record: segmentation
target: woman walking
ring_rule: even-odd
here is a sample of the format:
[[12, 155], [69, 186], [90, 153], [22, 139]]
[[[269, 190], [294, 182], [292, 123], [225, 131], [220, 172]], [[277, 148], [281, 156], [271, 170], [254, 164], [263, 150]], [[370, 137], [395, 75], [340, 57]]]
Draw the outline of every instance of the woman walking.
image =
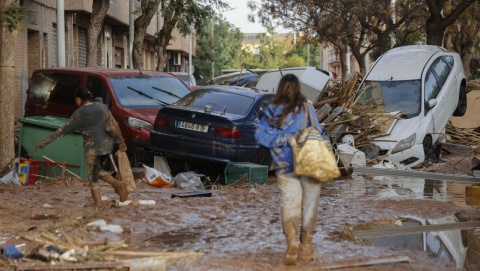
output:
[[[321, 186], [319, 181], [312, 178], [294, 174], [293, 153], [289, 140], [301, 129], [307, 108], [314, 114], [313, 105], [301, 94], [299, 78], [292, 74], [287, 74], [281, 78], [279, 85], [272, 104], [267, 109], [256, 130], [255, 137], [259, 144], [269, 148], [273, 159], [280, 193], [281, 217], [283, 230], [287, 241], [287, 248], [283, 263], [287, 265], [294, 265], [298, 261], [307, 262], [315, 259], [315, 253], [311, 244], [314, 232]], [[320, 126], [318, 120], [314, 117], [314, 123], [310, 123], [307, 117], [307, 127], [311, 125]], [[301, 222], [300, 243], [297, 242], [300, 222]], [[320, 128], [324, 134], [324, 129]]]
[[36, 147], [37, 150], [62, 137], [75, 131], [81, 132], [84, 140], [85, 161], [93, 199], [95, 206], [101, 206], [101, 195], [98, 180], [100, 173], [103, 180], [111, 184], [119, 196], [121, 201], [127, 200], [128, 194], [126, 183], [116, 180], [102, 169], [113, 149], [114, 143], [119, 144], [119, 149], [125, 152], [127, 148], [125, 144], [118, 125], [108, 108], [104, 104], [97, 102], [92, 102], [94, 97], [87, 88], [81, 87], [75, 90], [75, 102], [79, 108], [75, 111], [63, 126], [58, 129], [51, 135], [41, 141]]

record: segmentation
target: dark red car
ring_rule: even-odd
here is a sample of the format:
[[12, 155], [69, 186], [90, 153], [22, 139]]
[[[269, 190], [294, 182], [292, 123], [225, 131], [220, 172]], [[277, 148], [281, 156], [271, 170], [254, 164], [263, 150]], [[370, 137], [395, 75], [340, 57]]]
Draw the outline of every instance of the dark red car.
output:
[[97, 101], [101, 101], [108, 106], [119, 125], [128, 146], [128, 153], [133, 163], [153, 164], [153, 153], [150, 146], [150, 132], [159, 109], [165, 106], [175, 102], [190, 92], [188, 86], [178, 78], [170, 74], [161, 72], [119, 69], [85, 68], [46, 68], [33, 71], [29, 88], [27, 92], [27, 100], [25, 106], [25, 117], [34, 116], [55, 116], [68, 118], [77, 108], [74, 99], [74, 90], [81, 86], [90, 89]]

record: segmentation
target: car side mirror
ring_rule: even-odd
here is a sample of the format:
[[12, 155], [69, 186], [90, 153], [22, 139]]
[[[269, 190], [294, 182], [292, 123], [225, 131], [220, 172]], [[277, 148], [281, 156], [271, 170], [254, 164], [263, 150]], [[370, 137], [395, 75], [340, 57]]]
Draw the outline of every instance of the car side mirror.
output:
[[437, 100], [435, 99], [430, 99], [428, 102], [428, 108], [430, 109], [436, 106], [437, 102]]

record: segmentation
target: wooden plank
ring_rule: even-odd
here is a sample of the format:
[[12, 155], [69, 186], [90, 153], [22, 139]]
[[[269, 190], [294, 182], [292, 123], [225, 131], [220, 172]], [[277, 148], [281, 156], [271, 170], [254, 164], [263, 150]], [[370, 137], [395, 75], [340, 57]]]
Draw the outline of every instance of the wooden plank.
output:
[[442, 231], [453, 230], [459, 230], [474, 229], [480, 227], [480, 221], [476, 221], [474, 222], [464, 222], [444, 224], [427, 225], [392, 228], [370, 230], [354, 231], [355, 238], [363, 239], [366, 238], [375, 238], [380, 237], [402, 235], [423, 233], [426, 232]]
[[343, 110], [342, 107], [338, 106], [340, 107], [336, 107], [331, 113], [322, 123], [329, 123], [335, 119], [342, 111]]
[[400, 256], [396, 257], [384, 258], [365, 260], [366, 261], [349, 262], [342, 264], [334, 264], [323, 266], [321, 266], [317, 269], [318, 268], [312, 269], [307, 269], [309, 270], [324, 270], [339, 269], [343, 269], [357, 267], [362, 267], [376, 265], [384, 265], [389, 264], [406, 263], [411, 262], [410, 258], [406, 256]]
[[58, 263], [54, 265], [47, 264], [43, 265], [36, 263], [34, 265], [30, 264], [18, 264], [14, 267], [16, 271], [31, 270], [76, 270], [81, 269], [92, 270], [101, 269], [105, 270], [106, 269], [110, 269], [120, 271], [124, 270], [126, 271], [130, 270], [130, 263], [117, 263], [111, 262], [113, 263], [88, 263], [66, 264], [62, 264]]

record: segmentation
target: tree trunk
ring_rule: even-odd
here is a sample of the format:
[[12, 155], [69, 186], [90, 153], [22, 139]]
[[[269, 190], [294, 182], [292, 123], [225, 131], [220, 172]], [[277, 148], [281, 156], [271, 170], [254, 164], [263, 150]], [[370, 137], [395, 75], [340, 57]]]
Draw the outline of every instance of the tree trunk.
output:
[[342, 79], [345, 79], [347, 75], [348, 71], [346, 55], [347, 51], [347, 47], [345, 45], [341, 45], [339, 46], [335, 46], [338, 48], [340, 56], [341, 67], [342, 75], [341, 74]]
[[474, 55], [475, 50], [475, 46], [474, 44], [470, 44], [467, 46], [465, 46], [462, 56], [462, 62], [465, 74], [465, 76], [467, 79], [469, 78], [471, 73], [470, 68], [470, 62]]
[[467, 0], [459, 1], [457, 5], [452, 7], [450, 13], [445, 15], [444, 10], [445, 0], [426, 0], [426, 1], [430, 15], [426, 22], [426, 26], [427, 44], [432, 45], [443, 46], [443, 41], [444, 35], [446, 28], [454, 23], [461, 14], [477, 0]]
[[105, 17], [109, 8], [110, 4], [110, 0], [97, 0], [93, 1], [91, 17], [87, 32], [87, 67], [94, 67], [98, 66], [98, 39], [101, 32]]
[[[14, 168], [15, 153], [14, 146], [15, 120], [14, 113], [14, 95], [15, 57], [17, 30], [10, 30], [9, 26], [5, 20], [0, 20], [0, 82], [2, 82], [2, 87], [0, 87], [0, 128], [0, 177], [4, 176]], [[0, 3], [0, 15], [3, 17], [6, 7], [13, 5], [19, 5], [19, 0], [2, 0]]]
[[172, 29], [166, 25], [165, 25], [158, 34], [157, 45], [157, 52], [158, 56], [157, 67], [156, 66], [157, 71], [165, 71], [166, 67], [167, 59], [167, 47], [171, 39], [171, 37]]
[[365, 73], [366, 66], [364, 54], [363, 55], [360, 51], [360, 47], [356, 46], [353, 44], [350, 45], [351, 51], [357, 61], [359, 68], [361, 72]]
[[134, 39], [132, 55], [133, 64], [135, 69], [143, 68], [143, 43], [148, 25], [149, 25], [153, 16], [157, 11], [158, 7], [160, 3], [160, 0], [156, 0], [147, 4], [148, 0], [142, 0], [141, 2], [142, 14], [135, 20], [134, 25]]
[[443, 41], [445, 28], [440, 26], [439, 25], [437, 20], [432, 20], [428, 19], [426, 23], [426, 30], [427, 38], [426, 42], [428, 45], [432, 45], [443, 46]]

